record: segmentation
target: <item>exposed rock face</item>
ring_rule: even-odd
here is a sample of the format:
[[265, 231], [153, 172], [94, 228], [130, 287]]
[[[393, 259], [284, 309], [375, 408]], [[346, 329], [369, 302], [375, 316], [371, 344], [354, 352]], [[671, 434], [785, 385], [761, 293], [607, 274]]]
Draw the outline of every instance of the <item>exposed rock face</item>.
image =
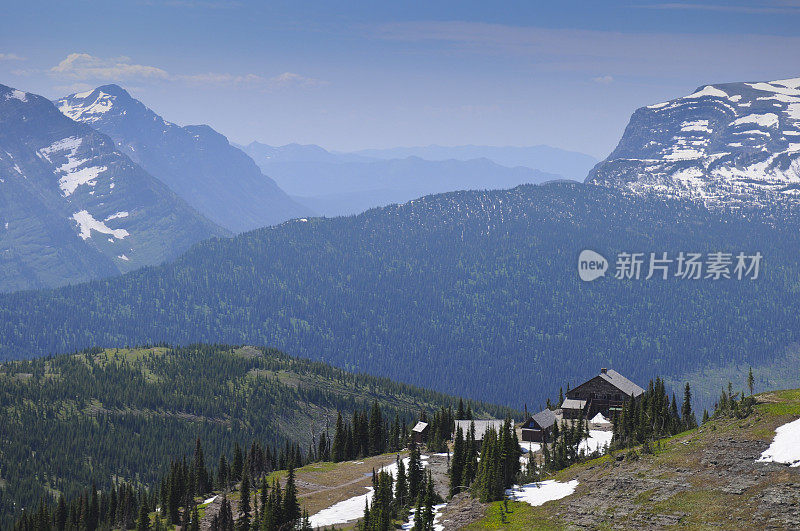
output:
[[74, 94], [58, 100], [56, 104], [61, 112], [74, 120], [87, 124], [112, 138], [117, 148], [150, 173], [163, 182], [175, 193], [208, 218], [235, 233], [282, 222], [292, 218], [310, 215], [310, 210], [297, 204], [283, 192], [273, 180], [263, 174], [249, 156], [229, 143], [227, 138], [207, 125], [180, 126], [165, 120], [117, 85], [106, 85], [91, 91]]
[[46, 98], [0, 85], [0, 291], [52, 286], [107, 276], [163, 261], [176, 256], [194, 243], [225, 232], [196, 212], [159, 181], [116, 149], [111, 138], [64, 116]]
[[786, 198], [796, 198], [800, 192], [800, 78], [768, 82], [738, 83], [705, 86], [688, 96], [638, 109], [633, 115], [618, 146], [607, 159], [601, 162], [590, 172], [587, 182], [623, 189], [639, 194], [654, 194], [693, 199], [710, 206], [761, 206]]

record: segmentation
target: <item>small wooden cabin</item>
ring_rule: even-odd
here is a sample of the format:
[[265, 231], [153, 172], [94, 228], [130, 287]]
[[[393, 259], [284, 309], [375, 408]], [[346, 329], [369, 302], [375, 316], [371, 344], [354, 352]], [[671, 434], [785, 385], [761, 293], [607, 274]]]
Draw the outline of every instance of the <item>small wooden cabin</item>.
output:
[[554, 425], [556, 421], [556, 416], [554, 412], [548, 409], [545, 409], [529, 418], [526, 422], [522, 424], [521, 431], [522, 441], [543, 443], [548, 441]]
[[412, 429], [412, 435], [416, 443], [421, 444], [427, 441], [428, 434], [429, 428], [429, 424], [424, 422], [419, 421]]

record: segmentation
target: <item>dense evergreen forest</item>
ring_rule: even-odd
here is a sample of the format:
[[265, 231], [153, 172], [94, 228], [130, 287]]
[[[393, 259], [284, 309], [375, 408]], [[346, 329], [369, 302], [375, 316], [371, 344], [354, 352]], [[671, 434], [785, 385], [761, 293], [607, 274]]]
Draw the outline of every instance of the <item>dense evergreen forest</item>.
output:
[[[563, 384], [580, 382], [603, 366], [615, 368], [634, 381], [647, 381], [657, 374], [676, 377], [716, 363], [756, 365], [770, 361], [777, 349], [800, 339], [799, 216], [796, 212], [712, 213], [699, 206], [665, 199], [627, 197], [617, 192], [573, 182], [504, 190], [463, 192], [437, 195], [344, 218], [299, 220], [222, 240], [202, 242], [174, 263], [145, 269], [117, 278], [48, 291], [15, 293], [0, 297], [0, 357], [21, 358], [102, 345], [210, 342], [245, 343], [277, 347], [289, 353], [462, 396], [536, 409]], [[584, 247], [596, 250], [613, 262], [618, 252], [730, 252], [763, 253], [758, 280], [621, 280], [606, 278], [583, 284], [576, 273], [577, 256]]]
[[[155, 486], [172, 458], [192, 454], [199, 437], [212, 466], [219, 456], [235, 454], [235, 447], [250, 448], [255, 440], [263, 449], [261, 471], [286, 468], [290, 460], [298, 466], [309, 459], [331, 459], [338, 413], [357, 420], [356, 446], [349, 456], [371, 455], [379, 450], [394, 451], [405, 441], [408, 425], [427, 410], [430, 415], [458, 406], [459, 400], [438, 393], [371, 376], [351, 374], [321, 363], [293, 358], [273, 350], [212, 345], [198, 345], [180, 348], [93, 349], [77, 354], [0, 364], [0, 528], [5, 528], [26, 507], [29, 511], [42, 499], [53, 502], [59, 493], [72, 500], [94, 483], [101, 489], [110, 488], [112, 479], [128, 483], [137, 489]], [[514, 414], [509, 409], [474, 402], [469, 405], [478, 417]], [[369, 442], [363, 446], [361, 433], [369, 433]], [[222, 465], [212, 472], [217, 477]]]

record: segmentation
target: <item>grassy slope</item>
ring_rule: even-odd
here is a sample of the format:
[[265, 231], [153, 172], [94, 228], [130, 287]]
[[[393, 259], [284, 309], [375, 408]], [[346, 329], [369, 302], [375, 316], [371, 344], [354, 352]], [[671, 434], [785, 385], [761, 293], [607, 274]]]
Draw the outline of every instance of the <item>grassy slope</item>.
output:
[[558, 529], [578, 525], [590, 528], [658, 528], [671, 527], [747, 529], [768, 527], [795, 528], [800, 522], [800, 469], [772, 463], [754, 463], [756, 459], [772, 440], [775, 428], [800, 417], [800, 389], [761, 394], [756, 412], [746, 419], [721, 419], [660, 442], [653, 455], [623, 451], [563, 470], [554, 477], [561, 481], [576, 479], [580, 482], [574, 495], [536, 507], [509, 501], [510, 512], [502, 523], [499, 502], [490, 506], [484, 519], [472, 525], [469, 529]]
[[[192, 453], [195, 437], [201, 436], [206, 452], [206, 464], [216, 466], [221, 451], [230, 458], [234, 441], [246, 446], [255, 438], [268, 445], [288, 439], [305, 445], [327, 427], [335, 425], [338, 404], [349, 417], [353, 407], [365, 408], [376, 399], [388, 415], [413, 415], [423, 408], [430, 410], [456, 403], [458, 399], [382, 379], [352, 374], [320, 363], [292, 358], [276, 351], [253, 348], [218, 346], [200, 352], [192, 348], [174, 350], [166, 348], [110, 349], [26, 362], [9, 362], [0, 366], [0, 464], [0, 524], [7, 523], [16, 507], [35, 505], [42, 496], [74, 495], [95, 480], [102, 487], [113, 477], [150, 484], [161, 474], [171, 459]], [[504, 415], [502, 408], [472, 404], [477, 415]]]

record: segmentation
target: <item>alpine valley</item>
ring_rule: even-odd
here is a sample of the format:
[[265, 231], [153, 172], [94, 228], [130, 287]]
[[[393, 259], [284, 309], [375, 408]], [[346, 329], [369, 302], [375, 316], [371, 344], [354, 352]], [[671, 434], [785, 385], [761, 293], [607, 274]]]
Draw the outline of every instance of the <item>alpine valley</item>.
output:
[[[0, 526], [29, 531], [44, 529], [307, 529], [332, 525], [363, 530], [466, 528], [797, 528], [800, 524], [800, 392], [756, 390], [797, 387], [800, 328], [800, 79], [701, 86], [691, 95], [636, 110], [617, 148], [581, 182], [484, 158], [455, 160], [476, 146], [411, 148], [339, 154], [315, 146], [250, 144], [242, 151], [208, 126], [179, 126], [166, 121], [114, 84], [56, 101], [0, 86], [0, 269], [4, 292], [0, 298]], [[573, 169], [588, 161], [564, 151], [479, 149], [508, 162], [544, 154]], [[681, 274], [684, 252], [728, 261], [725, 273]], [[608, 264], [591, 283], [578, 275], [579, 256], [588, 249]], [[761, 258], [758, 269], [737, 275], [732, 265], [737, 255]], [[344, 197], [346, 217], [311, 216], [315, 204], [327, 211]], [[637, 275], [614, 272], [635, 254], [642, 257]], [[371, 201], [392, 202], [398, 189], [409, 200], [357, 212]], [[264, 175], [270, 168], [287, 171], [274, 181]], [[344, 184], [324, 190], [327, 174]]]

